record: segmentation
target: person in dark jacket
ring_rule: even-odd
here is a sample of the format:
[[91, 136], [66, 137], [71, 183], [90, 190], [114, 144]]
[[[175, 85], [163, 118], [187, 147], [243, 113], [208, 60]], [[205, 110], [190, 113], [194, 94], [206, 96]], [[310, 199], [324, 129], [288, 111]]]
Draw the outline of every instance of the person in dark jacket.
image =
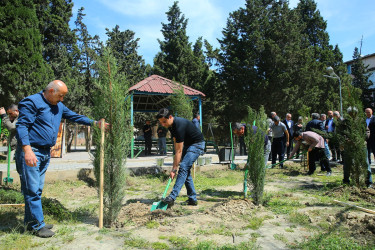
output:
[[152, 131], [151, 122], [150, 120], [146, 120], [146, 124], [144, 126], [142, 130], [143, 130], [145, 143], [145, 156], [151, 155], [152, 141]]
[[311, 121], [307, 123], [305, 131], [314, 131], [311, 129], [317, 129], [322, 131], [326, 130], [324, 129], [324, 125], [323, 123], [320, 119], [320, 115], [317, 113], [312, 113], [311, 118], [312, 116], [312, 120]]
[[366, 119], [366, 125], [369, 130], [370, 134], [368, 138], [366, 138], [366, 142], [368, 154], [368, 160], [370, 165], [371, 163], [371, 154], [372, 152], [375, 156], [375, 119], [371, 108], [367, 108], [365, 109]]
[[286, 119], [282, 122], [286, 125], [289, 135], [289, 146], [286, 147], [286, 148], [287, 155], [291, 154], [290, 153], [293, 149], [293, 139], [292, 135], [294, 134], [294, 122], [292, 120], [292, 115], [289, 113], [287, 113], [286, 115]]
[[[294, 133], [298, 132], [303, 132], [303, 117], [301, 116], [299, 116], [297, 123], [294, 124], [293, 132], [294, 130], [293, 136], [294, 134]], [[298, 148], [296, 152], [296, 159], [297, 159], [300, 153], [300, 148]]]

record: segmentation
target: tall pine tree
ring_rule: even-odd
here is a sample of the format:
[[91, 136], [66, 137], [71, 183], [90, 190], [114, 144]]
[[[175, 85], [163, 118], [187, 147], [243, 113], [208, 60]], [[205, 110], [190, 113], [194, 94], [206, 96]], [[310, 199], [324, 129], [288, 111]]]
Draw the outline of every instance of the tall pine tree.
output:
[[161, 50], [154, 59], [154, 73], [188, 86], [192, 85], [188, 78], [188, 70], [192, 56], [191, 42], [190, 44], [188, 40], [189, 39], [186, 33], [186, 29], [188, 21], [181, 12], [177, 2], [175, 2], [166, 14], [168, 22], [167, 24], [162, 23], [162, 33], [164, 37], [164, 41], [158, 40]]
[[34, 3], [30, 0], [11, 0], [0, 2], [0, 51], [1, 55], [0, 60], [0, 98], [1, 106], [6, 106], [12, 103], [17, 103], [26, 96], [41, 91], [52, 78], [51, 69], [44, 61], [42, 55], [42, 38], [39, 32], [38, 25], [39, 23], [36, 14]]
[[143, 58], [137, 53], [139, 38], [135, 38], [135, 33], [130, 30], [120, 31], [118, 24], [112, 30], [106, 29], [106, 33], [108, 37], [107, 45], [113, 52], [113, 54], [117, 61], [119, 69], [119, 71], [125, 73], [126, 76], [131, 85], [135, 84], [147, 77], [146, 70], [146, 66]]

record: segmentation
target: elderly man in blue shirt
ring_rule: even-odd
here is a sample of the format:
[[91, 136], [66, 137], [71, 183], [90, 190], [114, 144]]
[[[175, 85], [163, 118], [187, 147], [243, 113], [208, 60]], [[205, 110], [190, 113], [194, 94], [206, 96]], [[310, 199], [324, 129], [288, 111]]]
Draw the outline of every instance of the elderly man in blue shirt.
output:
[[54, 232], [50, 230], [54, 225], [45, 224], [44, 219], [41, 198], [44, 184], [45, 176], [50, 160], [50, 149], [56, 142], [60, 124], [62, 118], [70, 120], [77, 123], [90, 126], [95, 124], [100, 126], [99, 122], [90, 119], [85, 116], [77, 114], [66, 107], [62, 102], [65, 96], [68, 92], [68, 88], [63, 81], [55, 80], [48, 84], [45, 90], [33, 95], [27, 97], [19, 103], [19, 115], [16, 127], [18, 144], [16, 154], [16, 159], [21, 181], [21, 186], [25, 201], [25, 216], [24, 221], [26, 229], [38, 236], [46, 238], [54, 236]]

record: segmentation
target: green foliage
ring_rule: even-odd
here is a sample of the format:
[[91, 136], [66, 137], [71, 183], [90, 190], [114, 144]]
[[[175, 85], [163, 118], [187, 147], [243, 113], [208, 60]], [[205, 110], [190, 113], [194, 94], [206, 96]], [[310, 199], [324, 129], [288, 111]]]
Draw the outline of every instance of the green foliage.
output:
[[137, 51], [138, 47], [139, 38], [134, 38], [135, 33], [130, 30], [120, 31], [119, 26], [117, 25], [110, 31], [107, 27], [106, 32], [108, 36], [107, 45], [112, 50], [113, 54], [117, 61], [118, 67], [119, 72], [123, 72], [126, 76], [129, 82], [130, 86], [134, 85], [140, 81], [147, 77], [146, 70], [146, 66], [142, 56], [138, 55]]
[[75, 60], [74, 71], [72, 72], [71, 81], [68, 86], [71, 92], [69, 98], [74, 101], [72, 109], [79, 113], [82, 113], [90, 117], [94, 101], [93, 97], [98, 90], [95, 82], [97, 75], [97, 71], [96, 62], [98, 58], [98, 52], [101, 47], [101, 42], [96, 34], [93, 38], [88, 32], [87, 27], [83, 21], [85, 16], [84, 12], [84, 8], [79, 8], [75, 23], [76, 27], [73, 31], [77, 40], [77, 43], [74, 48], [75, 50]]
[[184, 89], [182, 85], [177, 85], [179, 86], [174, 89], [175, 94], [169, 97], [170, 101], [171, 108], [176, 116], [184, 118], [190, 120], [192, 120], [193, 114], [193, 109], [192, 100], [184, 93]]
[[151, 245], [152, 249], [169, 249], [169, 247], [166, 243], [160, 242], [153, 242]]
[[297, 249], [346, 249], [351, 250], [358, 249], [367, 249], [355, 242], [356, 241], [351, 238], [343, 235], [337, 234], [334, 232], [330, 232], [326, 233], [321, 233], [308, 240], [306, 240], [294, 247]]
[[149, 247], [150, 243], [146, 240], [142, 238], [139, 238], [131, 237], [124, 240], [124, 245], [128, 247], [134, 248], [138, 248], [145, 249]]
[[37, 246], [37, 244], [32, 241], [33, 236], [29, 234], [21, 234], [17, 232], [12, 232], [4, 237], [0, 240], [0, 244], [2, 249], [30, 249]]
[[[245, 168], [249, 171], [248, 178], [248, 183], [253, 188], [251, 190], [255, 204], [261, 204], [263, 195], [265, 179], [265, 171], [264, 148], [264, 138], [267, 133], [268, 126], [267, 119], [263, 106], [261, 106], [259, 112], [257, 112], [249, 107], [248, 108], [248, 116], [246, 120], [247, 126], [247, 135], [245, 138], [245, 142], [248, 149], [248, 163]], [[257, 128], [256, 133], [253, 133], [253, 129], [252, 127], [253, 123]]]
[[252, 217], [249, 221], [247, 226], [245, 226], [245, 229], [249, 228], [253, 230], [257, 230], [258, 229], [262, 226], [263, 222], [266, 219], [263, 217]]
[[[325, 111], [332, 106], [338, 106], [339, 85], [331, 79], [323, 77], [325, 69], [328, 65], [338, 67], [340, 72], [345, 73], [345, 67], [342, 62], [342, 56], [339, 50], [329, 45], [329, 37], [326, 31], [326, 24], [316, 7], [316, 3], [311, 0], [301, 0], [295, 9], [290, 9], [287, 1], [277, 1], [247, 0], [245, 7], [231, 13], [223, 33], [223, 37], [220, 41], [222, 51], [219, 58], [220, 68], [220, 76], [223, 80], [222, 85], [222, 93], [227, 94], [229, 103], [226, 107], [225, 114], [239, 120], [248, 105], [257, 110], [262, 104], [268, 112], [276, 110], [296, 114], [303, 104], [312, 109]], [[322, 98], [326, 102], [321, 102]]]
[[45, 215], [49, 215], [53, 216], [53, 218], [59, 221], [73, 220], [73, 216], [71, 212], [60, 203], [57, 199], [53, 199], [42, 197], [42, 200], [43, 212]]
[[347, 96], [347, 100], [346, 104], [348, 107], [346, 111], [343, 115], [344, 119], [337, 122], [336, 131], [334, 138], [344, 150], [343, 156], [346, 165], [350, 170], [350, 176], [357, 187], [364, 186], [367, 175], [367, 171], [368, 167], [366, 159], [367, 159], [365, 148], [366, 128], [363, 124], [365, 117], [364, 113], [360, 111], [363, 110], [360, 98], [360, 90], [348, 84], [344, 90], [344, 95]]
[[50, 67], [44, 61], [42, 55], [42, 38], [39, 32], [38, 21], [35, 8], [33, 1], [29, 0], [24, 1], [18, 0], [10, 0], [8, 1], [1, 1], [0, 6], [0, 15], [1, 19], [0, 26], [0, 70], [1, 74], [0, 81], [0, 98], [1, 106], [7, 106], [12, 103], [18, 102], [25, 97], [40, 91], [50, 81], [52, 74]]
[[43, 51], [43, 58], [52, 68], [55, 79], [60, 79], [69, 82], [71, 72], [73, 69], [75, 54], [74, 47], [76, 42], [76, 38], [74, 32], [70, 28], [69, 24], [72, 13], [73, 4], [71, 0], [34, 0], [36, 12], [39, 22], [39, 31], [42, 37]]
[[188, 78], [189, 66], [190, 60], [192, 56], [192, 52], [191, 45], [188, 40], [188, 36], [186, 34], [186, 28], [188, 21], [181, 12], [178, 6], [178, 2], [174, 2], [173, 6], [169, 8], [168, 13], [166, 11], [168, 23], [166, 24], [162, 23], [162, 29], [161, 31], [164, 37], [164, 41], [158, 40], [161, 51], [154, 57], [154, 73], [172, 80], [178, 81], [182, 84], [190, 86], [190, 83]]
[[[109, 48], [106, 48], [102, 56], [98, 62], [99, 76], [97, 83], [98, 90], [95, 96], [95, 100], [94, 113], [98, 119], [103, 117], [106, 122], [110, 124], [110, 127], [105, 134], [104, 155], [104, 161], [105, 165], [104, 170], [104, 219], [105, 225], [109, 226], [115, 221], [122, 206], [122, 202], [125, 195], [126, 180], [125, 179], [125, 168], [127, 156], [129, 152], [132, 133], [132, 127], [130, 123], [130, 104], [129, 99], [125, 100], [129, 84], [126, 79], [121, 73], [117, 71], [116, 61]], [[99, 183], [100, 167], [101, 136], [100, 129], [96, 128], [93, 135], [93, 139], [97, 147], [94, 161], [95, 175], [98, 184]]]
[[[223, 95], [219, 91], [218, 76], [210, 67], [209, 59], [205, 54], [209, 54], [213, 57], [218, 54], [218, 50], [214, 50], [208, 42], [199, 37], [194, 44], [190, 43], [186, 31], [188, 21], [182, 13], [178, 5], [178, 2], [174, 2], [167, 13], [167, 17], [168, 23], [162, 23], [162, 33], [165, 40], [158, 40], [160, 47], [160, 52], [155, 56], [153, 72], [157, 74], [203, 92], [207, 97], [204, 104], [204, 114], [201, 118], [208, 122], [215, 123], [220, 117], [216, 114], [224, 108], [224, 104], [221, 100]], [[198, 110], [197, 104], [191, 109]], [[205, 46], [206, 51], [203, 50]]]
[[5, 203], [13, 204], [17, 204], [24, 203], [24, 198], [22, 194], [18, 191], [10, 189], [1, 188], [0, 191], [0, 203], [7, 204]]

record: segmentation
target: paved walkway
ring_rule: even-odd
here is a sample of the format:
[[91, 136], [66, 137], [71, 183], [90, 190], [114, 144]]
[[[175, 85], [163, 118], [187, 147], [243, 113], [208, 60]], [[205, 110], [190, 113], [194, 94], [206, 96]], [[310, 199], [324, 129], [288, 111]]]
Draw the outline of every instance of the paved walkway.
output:
[[[89, 169], [93, 168], [92, 161], [94, 156], [90, 153], [82, 151], [74, 151], [70, 153], [64, 154], [62, 158], [52, 158], [49, 166], [48, 171], [59, 170], [75, 170], [85, 168]], [[139, 157], [132, 159], [128, 158], [126, 165], [128, 168], [135, 167], [151, 167], [156, 166], [156, 159], [160, 158], [164, 158], [164, 166], [172, 166], [173, 160], [171, 153], [166, 156], [161, 156], [155, 155], [143, 157]], [[217, 154], [213, 154], [209, 153], [204, 155], [203, 157], [212, 157], [211, 164], [220, 164], [219, 159]], [[234, 163], [239, 164], [246, 163], [247, 156], [236, 156]], [[7, 163], [2, 163], [0, 166], [0, 171], [7, 171]], [[11, 172], [16, 170], [15, 161], [12, 161], [10, 167]]]
[[[87, 169], [92, 169], [93, 167], [92, 162], [93, 158], [93, 154], [83, 151], [78, 150], [70, 153], [64, 154], [62, 158], [52, 158], [49, 166], [48, 171], [72, 170]], [[127, 168], [152, 167], [157, 166], [156, 162], [158, 158], [164, 158], [164, 167], [172, 166], [173, 162], [172, 154], [168, 154], [167, 156], [160, 156], [156, 155], [148, 156], [140, 156], [136, 158], [132, 159], [128, 158], [126, 164]], [[217, 154], [209, 153], [202, 156], [204, 157], [212, 157], [211, 165], [222, 164], [219, 162], [219, 158]], [[247, 156], [236, 156], [234, 162], [236, 164], [242, 164], [246, 163]], [[7, 171], [7, 163], [2, 163], [0, 166], [0, 171]], [[16, 170], [15, 161], [12, 161], [10, 167], [11, 172]], [[375, 167], [375, 161], [371, 163], [374, 173]], [[272, 162], [268, 162], [269, 165]]]

